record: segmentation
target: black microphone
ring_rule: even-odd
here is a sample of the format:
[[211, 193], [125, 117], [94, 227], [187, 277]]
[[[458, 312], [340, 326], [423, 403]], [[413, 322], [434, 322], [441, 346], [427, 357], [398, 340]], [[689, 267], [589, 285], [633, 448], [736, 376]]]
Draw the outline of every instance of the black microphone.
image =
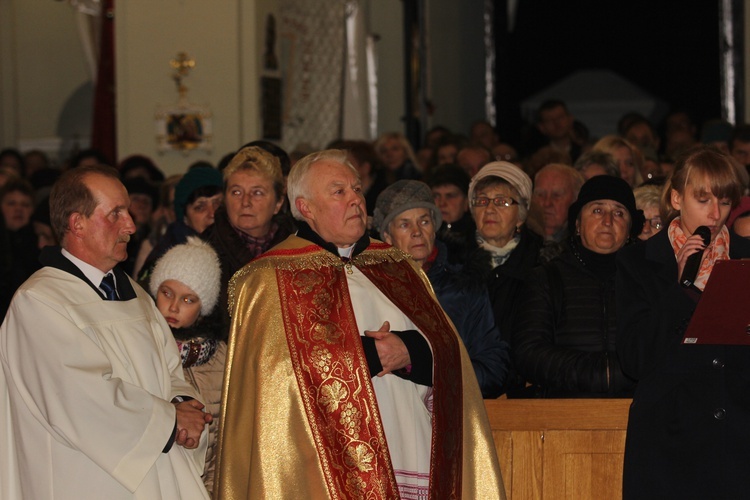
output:
[[[697, 276], [704, 251], [705, 249], [688, 256], [680, 281], [681, 285], [686, 288], [690, 287], [694, 282]], [[694, 233], [700, 235], [702, 238], [705, 246], [709, 246], [711, 234], [709, 228], [705, 226], [699, 226]]]

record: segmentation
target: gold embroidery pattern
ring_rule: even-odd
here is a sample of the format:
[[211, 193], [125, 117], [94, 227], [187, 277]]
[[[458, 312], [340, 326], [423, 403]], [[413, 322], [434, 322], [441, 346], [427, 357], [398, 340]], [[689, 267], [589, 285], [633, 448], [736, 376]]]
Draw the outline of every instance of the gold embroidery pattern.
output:
[[343, 406], [343, 411], [341, 412], [340, 423], [352, 439], [359, 439], [359, 434], [358, 430], [361, 424], [361, 413], [358, 408], [349, 402]]
[[[299, 238], [290, 237], [280, 250], [272, 250], [273, 259], [259, 258], [238, 271], [230, 282], [228, 291], [230, 314], [236, 302], [235, 290], [244, 294], [242, 286], [248, 274], [258, 269], [272, 269], [278, 278], [282, 317], [293, 367], [300, 389], [300, 393], [328, 489], [330, 498], [398, 498], [398, 492], [392, 470], [374, 393], [359, 339], [350, 334], [357, 329], [346, 291], [344, 263], [335, 256]], [[432, 435], [445, 438], [440, 451], [432, 444], [430, 498], [456, 498], [461, 496], [461, 407], [462, 395], [460, 378], [453, 380], [461, 371], [456, 338], [445, 338], [452, 329], [432, 300], [414, 301], [409, 290], [431, 288], [424, 275], [413, 267], [402, 252], [374, 241], [369, 248], [350, 261], [368, 276], [375, 285], [402, 309], [428, 338], [435, 350], [435, 402]], [[373, 459], [363, 448], [357, 449], [358, 444], [370, 447]], [[303, 274], [308, 269], [317, 270], [310, 274]], [[369, 473], [360, 467], [373, 467]], [[315, 328], [316, 323], [324, 323], [324, 327]]]
[[396, 498], [398, 493], [388, 450], [359, 336], [346, 289], [343, 264], [335, 259], [337, 265], [320, 268], [289, 270], [276, 268], [284, 324], [292, 362], [331, 498]]
[[[337, 380], [333, 380], [332, 382], [322, 385], [320, 391], [318, 401], [321, 405], [325, 407], [328, 413], [332, 413], [339, 409], [340, 403], [348, 397], [348, 391], [343, 383]], [[343, 423], [343, 418], [339, 421]]]
[[[433, 411], [433, 439], [431, 448], [430, 499], [457, 498], [461, 496], [462, 432], [462, 405], [455, 403], [463, 399], [461, 378], [455, 375], [461, 373], [461, 364], [457, 338], [436, 301], [428, 299], [428, 293], [412, 293], [415, 289], [425, 288], [425, 284], [407, 262], [390, 261], [376, 266], [364, 266], [359, 269], [400, 309], [405, 312], [430, 342], [434, 356], [433, 375], [434, 404]], [[435, 444], [436, 438], [440, 439], [440, 449]]]
[[[280, 245], [294, 247], [289, 249], [274, 248], [259, 257], [241, 268], [231, 278], [228, 285], [228, 308], [231, 316], [236, 299], [237, 284], [248, 274], [257, 269], [266, 269], [296, 271], [307, 269], [319, 269], [323, 267], [341, 268], [345, 266], [344, 262], [339, 258], [315, 245], [293, 235]], [[350, 261], [358, 267], [364, 265], [372, 265], [388, 261], [399, 262], [409, 258], [407, 254], [395, 248], [380, 242], [372, 242], [370, 247]]]
[[313, 289], [322, 285], [322, 279], [319, 274], [312, 272], [301, 272], [296, 274], [294, 278], [294, 285], [301, 293], [305, 294], [309, 294]]
[[321, 372], [330, 372], [330, 370], [332, 359], [332, 354], [327, 350], [319, 346], [314, 346], [310, 358], [311, 363]]
[[364, 443], [351, 443], [346, 449], [346, 461], [349, 466], [356, 467], [359, 471], [368, 472], [373, 469], [372, 464], [375, 458], [371, 448]]
[[358, 474], [354, 473], [347, 473], [346, 478], [346, 485], [347, 491], [353, 492], [355, 498], [367, 498], [367, 485]]

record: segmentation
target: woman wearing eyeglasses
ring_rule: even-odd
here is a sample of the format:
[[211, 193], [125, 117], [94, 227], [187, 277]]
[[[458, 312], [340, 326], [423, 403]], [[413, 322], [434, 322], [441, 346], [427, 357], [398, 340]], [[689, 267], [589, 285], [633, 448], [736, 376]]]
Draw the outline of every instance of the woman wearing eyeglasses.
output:
[[[476, 228], [474, 248], [467, 259], [462, 272], [467, 279], [486, 283], [493, 309], [496, 324], [504, 341], [510, 342], [514, 313], [517, 309], [516, 301], [520, 286], [534, 266], [538, 264], [540, 250], [543, 244], [542, 238], [528, 229], [525, 223], [532, 193], [532, 182], [528, 175], [515, 165], [504, 160], [486, 164], [472, 179], [469, 188], [469, 205]], [[513, 396], [523, 388], [523, 382], [511, 365], [506, 384], [508, 395]]]
[[659, 232], [663, 227], [663, 223], [660, 214], [660, 206], [661, 190], [660, 186], [652, 185], [645, 185], [637, 187], [633, 190], [636, 202], [636, 207], [643, 211], [645, 219], [643, 229], [637, 238], [644, 241], [647, 240]]
[[[743, 187], [730, 157], [711, 147], [701, 146], [685, 152], [675, 163], [675, 170], [664, 189], [661, 206], [666, 228], [644, 243], [627, 248], [617, 258], [617, 305], [620, 312], [617, 350], [625, 371], [639, 382], [630, 409], [624, 458], [623, 499], [674, 498], [748, 498], [750, 484], [750, 347], [741, 345], [683, 345], [682, 338], [717, 261], [750, 257], [750, 242], [729, 232], [725, 224], [732, 208], [738, 205]], [[685, 287], [679, 281], [689, 257], [702, 251], [701, 263], [691, 286]], [[696, 231], [702, 225], [710, 231], [709, 244], [704, 247], [703, 239]], [[716, 310], [716, 320], [725, 312]]]
[[436, 239], [436, 232], [442, 221], [442, 215], [427, 184], [412, 180], [400, 180], [391, 185], [379, 194], [374, 210], [373, 225], [384, 241], [410, 255], [426, 274], [441, 305], [455, 326], [467, 350], [483, 397], [487, 399], [499, 397], [504, 391], [509, 361], [509, 345], [501, 340], [496, 327], [487, 291], [481, 280], [467, 280], [458, 267], [450, 264], [447, 258], [447, 249], [444, 243]]
[[516, 368], [530, 385], [527, 396], [535, 397], [631, 397], [635, 386], [633, 380], [623, 374], [616, 352], [617, 313], [615, 306], [615, 255], [630, 240], [635, 240], [643, 227], [643, 214], [636, 207], [631, 187], [622, 179], [607, 175], [590, 178], [582, 187], [577, 200], [568, 209], [568, 225], [572, 233], [562, 254], [548, 263], [536, 268], [521, 288], [513, 331], [512, 353]]

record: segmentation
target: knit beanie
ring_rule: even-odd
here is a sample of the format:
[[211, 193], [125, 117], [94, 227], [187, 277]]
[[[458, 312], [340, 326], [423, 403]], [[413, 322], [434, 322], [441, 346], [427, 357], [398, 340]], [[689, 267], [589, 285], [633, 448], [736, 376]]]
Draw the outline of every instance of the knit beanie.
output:
[[190, 170], [180, 179], [175, 188], [174, 207], [177, 221], [183, 221], [188, 198], [197, 189], [204, 186], [214, 186], [223, 187], [223, 180], [221, 172], [217, 169], [206, 167], [198, 167]]
[[442, 214], [435, 204], [431, 189], [424, 182], [412, 180], [399, 180], [392, 184], [380, 193], [377, 199], [373, 215], [373, 223], [375, 227], [382, 235], [394, 217], [403, 212], [415, 208], [425, 208], [431, 211], [436, 229], [442, 225]]
[[645, 219], [642, 210], [636, 209], [635, 198], [632, 189], [624, 179], [608, 175], [600, 175], [591, 178], [584, 183], [575, 202], [568, 209], [568, 229], [572, 231], [581, 210], [587, 203], [598, 200], [613, 200], [623, 205], [629, 211], [631, 219], [630, 237], [635, 238], [641, 233]]
[[502, 179], [506, 181], [518, 191], [520, 198], [519, 202], [523, 203], [528, 211], [532, 193], [532, 182], [529, 176], [525, 172], [515, 165], [511, 163], [503, 161], [497, 161], [486, 164], [473, 177], [470, 184], [468, 194], [469, 200], [473, 199], [476, 186], [479, 181], [490, 176], [494, 176]]
[[187, 238], [187, 242], [173, 247], [164, 254], [156, 263], [149, 282], [151, 295], [156, 297], [160, 285], [167, 280], [179, 281], [191, 289], [201, 299], [201, 316], [205, 316], [211, 313], [217, 302], [220, 289], [221, 266], [217, 255], [211, 245], [197, 237], [192, 236]]

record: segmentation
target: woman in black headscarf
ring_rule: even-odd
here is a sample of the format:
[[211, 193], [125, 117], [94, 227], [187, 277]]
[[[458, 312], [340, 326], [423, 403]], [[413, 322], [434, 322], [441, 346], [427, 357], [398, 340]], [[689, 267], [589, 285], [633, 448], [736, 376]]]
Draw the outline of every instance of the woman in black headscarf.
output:
[[636, 208], [632, 190], [623, 179], [604, 175], [591, 178], [582, 187], [577, 200], [569, 208], [568, 225], [572, 233], [562, 254], [548, 263], [535, 269], [521, 290], [517, 315], [514, 324], [512, 350], [517, 370], [531, 385], [532, 395], [540, 397], [627, 397], [633, 394], [634, 381], [622, 373], [616, 350], [615, 259], [616, 254], [630, 239], [635, 240], [643, 227], [643, 214]]

